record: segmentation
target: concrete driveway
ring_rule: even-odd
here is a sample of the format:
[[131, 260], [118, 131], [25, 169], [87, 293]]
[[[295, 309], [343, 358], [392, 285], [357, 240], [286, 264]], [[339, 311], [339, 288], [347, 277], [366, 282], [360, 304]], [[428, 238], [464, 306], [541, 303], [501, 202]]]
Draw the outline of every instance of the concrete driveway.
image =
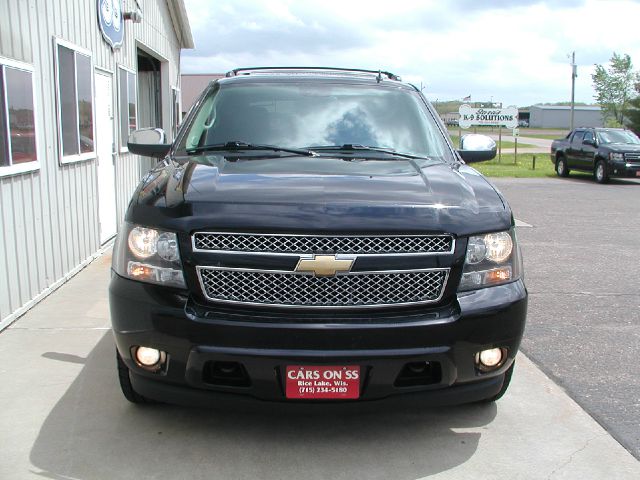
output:
[[[427, 409], [402, 399], [382, 402], [307, 406], [236, 401], [209, 409], [190, 409], [164, 405], [141, 407], [128, 404], [118, 390], [106, 297], [110, 258], [106, 254], [0, 334], [0, 444], [2, 448], [0, 478], [104, 479], [199, 478], [216, 479], [255, 478], [416, 479], [426, 477], [440, 479], [640, 478], [640, 463], [556, 384], [523, 355], [519, 356], [511, 389], [498, 404]], [[530, 325], [540, 324], [547, 298], [539, 293], [547, 265], [564, 265], [555, 257], [539, 264], [531, 244], [543, 241], [533, 236], [537, 225], [523, 233], [534, 303], [530, 316]], [[501, 186], [510, 197], [524, 191], [513, 204], [535, 225], [545, 221], [521, 206], [535, 193], [526, 181], [502, 181]], [[527, 340], [527, 351], [539, 356], [534, 338]], [[539, 333], [535, 327], [527, 334], [533, 337]], [[555, 238], [544, 230], [548, 243]], [[567, 185], [557, 184], [561, 192]]]
[[[525, 145], [532, 145], [532, 147], [518, 148], [518, 153], [543, 153], [550, 154], [552, 140], [522, 136], [518, 136], [518, 143]], [[502, 140], [506, 142], [515, 142], [515, 136], [502, 134]], [[497, 142], [500, 137], [496, 134], [492, 133], [488, 135]], [[502, 153], [514, 153], [514, 148], [506, 149], [502, 149]]]

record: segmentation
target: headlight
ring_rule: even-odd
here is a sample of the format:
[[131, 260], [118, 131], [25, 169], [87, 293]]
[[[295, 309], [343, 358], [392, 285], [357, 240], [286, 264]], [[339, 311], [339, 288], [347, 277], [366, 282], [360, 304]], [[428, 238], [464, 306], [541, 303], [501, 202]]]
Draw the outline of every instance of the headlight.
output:
[[623, 153], [619, 153], [611, 152], [609, 155], [610, 160], [615, 161], [624, 161], [624, 155]]
[[521, 261], [514, 230], [511, 230], [469, 237], [463, 272], [458, 291], [471, 290], [489, 286], [493, 286], [511, 282], [520, 278], [522, 271]]
[[139, 259], [146, 259], [154, 255], [157, 251], [157, 242], [159, 234], [157, 230], [140, 227], [133, 227], [129, 233], [128, 238], [128, 246], [131, 253]]
[[117, 274], [135, 280], [186, 289], [178, 245], [177, 235], [174, 233], [125, 223], [118, 237], [113, 257], [113, 268]]
[[513, 242], [509, 232], [497, 232], [499, 233], [484, 235], [483, 240], [486, 246], [486, 253], [485, 258], [490, 261], [497, 263], [501, 263], [509, 258], [513, 250]]

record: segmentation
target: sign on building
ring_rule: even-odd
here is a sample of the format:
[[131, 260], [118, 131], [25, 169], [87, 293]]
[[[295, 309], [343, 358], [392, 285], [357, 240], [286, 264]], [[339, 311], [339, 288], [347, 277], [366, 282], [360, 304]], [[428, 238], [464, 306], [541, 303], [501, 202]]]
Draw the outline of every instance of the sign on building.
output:
[[122, 45], [124, 34], [124, 25], [121, 8], [120, 0], [97, 0], [97, 8], [98, 20], [103, 37], [112, 48], [116, 49]]
[[518, 110], [516, 106], [511, 106], [504, 108], [473, 108], [467, 104], [462, 104], [459, 109], [460, 118], [459, 119], [459, 126], [466, 129], [472, 126], [503, 126], [509, 128], [516, 128], [518, 125]]

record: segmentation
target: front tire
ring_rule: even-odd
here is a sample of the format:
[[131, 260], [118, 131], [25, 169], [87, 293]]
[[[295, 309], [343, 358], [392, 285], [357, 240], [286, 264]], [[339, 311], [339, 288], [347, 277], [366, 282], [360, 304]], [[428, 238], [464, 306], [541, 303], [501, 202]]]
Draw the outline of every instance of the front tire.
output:
[[609, 177], [606, 164], [603, 160], [599, 160], [596, 165], [594, 173], [594, 177], [597, 183], [603, 184], [608, 183]]
[[122, 392], [126, 399], [132, 403], [137, 404], [145, 404], [154, 403], [153, 401], [141, 395], [135, 391], [131, 382], [128, 368], [122, 359], [118, 351], [116, 350], [117, 367], [119, 382]]
[[557, 158], [556, 165], [556, 172], [559, 177], [568, 177], [570, 172], [566, 160], [564, 156], [560, 156]]

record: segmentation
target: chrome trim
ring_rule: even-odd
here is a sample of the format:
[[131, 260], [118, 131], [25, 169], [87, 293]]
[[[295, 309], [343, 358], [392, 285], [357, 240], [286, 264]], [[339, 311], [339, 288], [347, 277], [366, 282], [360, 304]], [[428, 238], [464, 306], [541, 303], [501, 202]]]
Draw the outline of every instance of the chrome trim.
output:
[[[313, 276], [313, 272], [299, 272], [292, 270], [279, 270], [257, 269], [237, 267], [228, 267], [216, 266], [200, 265], [195, 267], [199, 274], [199, 270], [213, 270], [236, 271], [244, 272], [267, 273], [280, 274], [303, 275]], [[445, 268], [404, 269], [382, 270], [355, 271], [345, 272], [338, 272], [336, 276], [343, 275], [381, 274], [410, 273], [435, 272], [442, 271], [450, 272], [450, 267]]]
[[[382, 235], [374, 234], [369, 235], [357, 234], [299, 234], [259, 233], [243, 232], [245, 233], [229, 232], [207, 231], [196, 231], [191, 234], [191, 242], [192, 252], [237, 255], [237, 254], [246, 255], [300, 256], [305, 255], [314, 255], [308, 253], [294, 252], [288, 253], [260, 251], [226, 250], [200, 249], [196, 248], [195, 241], [195, 235], [200, 234], [251, 236], [251, 235], [268, 236], [309, 237], [327, 238], [334, 237], [365, 238], [371, 237], [382, 238], [423, 237], [447, 237], [451, 238], [451, 247], [450, 251], [432, 252], [364, 253], [345, 253], [345, 255], [352, 255], [373, 257], [384, 256], [400, 256], [404, 255], [419, 256], [446, 255], [450, 255], [455, 252], [456, 242], [456, 237], [452, 234], [386, 234]], [[322, 254], [321, 251], [316, 254]]]
[[325, 255], [334, 256], [338, 260], [356, 260], [361, 254], [349, 254], [335, 253], [337, 254], [313, 253], [309, 254], [305, 253], [299, 253], [297, 254], [285, 254], [287, 255], [298, 256], [302, 260], [308, 260], [313, 259], [317, 256]]
[[216, 299], [208, 296], [202, 279], [201, 270], [217, 270], [247, 272], [299, 275], [308, 275], [313, 276], [313, 274], [304, 273], [286, 270], [271, 270], [209, 266], [196, 266], [198, 281], [203, 295], [209, 302], [238, 305], [263, 306], [267, 307], [305, 309], [362, 309], [381, 308], [402, 307], [406, 306], [431, 304], [439, 302], [442, 298], [447, 287], [451, 268], [440, 268], [397, 270], [385, 270], [350, 272], [340, 272], [335, 276], [346, 275], [388, 274], [399, 273], [441, 272], [445, 272], [445, 276], [439, 296], [435, 299], [415, 302], [394, 303], [390, 304], [360, 305], [330, 305], [314, 306], [249, 302], [245, 302], [233, 300]]
[[313, 275], [326, 277], [335, 276], [341, 272], [350, 273], [357, 259], [357, 255], [337, 254], [301, 254], [296, 266], [293, 272], [305, 272], [305, 270], [301, 270], [301, 263], [304, 261], [313, 261], [317, 260], [317, 257], [333, 257], [333, 261], [349, 261], [351, 262], [348, 269], [344, 270], [335, 270], [335, 273], [332, 275], [318, 275], [317, 271], [313, 270]]

